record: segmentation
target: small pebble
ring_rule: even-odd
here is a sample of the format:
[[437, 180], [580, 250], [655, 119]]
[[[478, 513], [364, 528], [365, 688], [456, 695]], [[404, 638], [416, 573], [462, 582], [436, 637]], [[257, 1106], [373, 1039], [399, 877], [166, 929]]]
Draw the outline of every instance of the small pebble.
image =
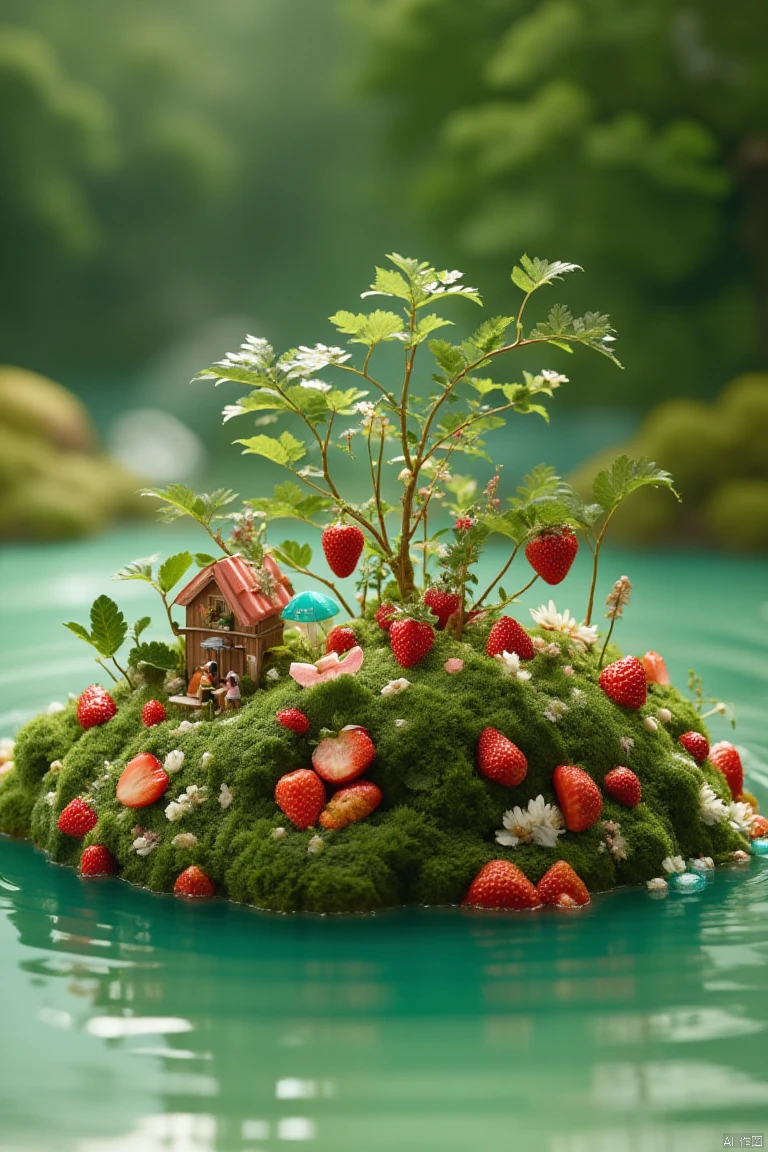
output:
[[667, 880], [661, 877], [657, 877], [647, 881], [647, 888], [649, 892], [667, 892], [669, 887]]
[[659, 719], [665, 724], [668, 724], [672, 718], [672, 714], [670, 710], [666, 708], [660, 708], [658, 712]]
[[702, 857], [693, 860], [690, 866], [692, 871], [711, 877], [711, 875], [714, 870], [714, 863], [712, 859], [708, 857]]
[[751, 850], [754, 855], [761, 856], [768, 856], [768, 838], [758, 838], [751, 842]]
[[706, 887], [706, 881], [702, 875], [693, 872], [677, 873], [671, 877], [670, 882], [671, 886], [677, 891], [684, 892], [696, 892], [700, 891]]
[[658, 729], [658, 723], [655, 718], [650, 716], [646, 716], [643, 720], [643, 726], [646, 731], [652, 732], [656, 732]]

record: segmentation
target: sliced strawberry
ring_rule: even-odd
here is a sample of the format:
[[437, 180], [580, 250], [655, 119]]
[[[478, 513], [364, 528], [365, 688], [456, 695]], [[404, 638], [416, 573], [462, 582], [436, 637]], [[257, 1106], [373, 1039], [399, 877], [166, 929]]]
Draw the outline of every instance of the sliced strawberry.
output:
[[375, 747], [368, 733], [361, 726], [349, 725], [337, 733], [326, 737], [317, 745], [312, 754], [312, 763], [319, 776], [324, 780], [333, 784], [347, 783], [362, 774], [372, 762], [375, 756]]
[[534, 886], [519, 868], [508, 860], [497, 859], [489, 862], [476, 875], [463, 902], [465, 906], [471, 906], [490, 909], [519, 910], [529, 910], [540, 906], [541, 901]]
[[209, 898], [215, 896], [215, 885], [205, 872], [197, 865], [191, 865], [179, 875], [174, 885], [174, 891], [175, 895], [187, 898]]
[[583, 906], [590, 903], [589, 891], [583, 881], [568, 863], [562, 860], [555, 863], [544, 875], [537, 886], [537, 893], [542, 903], [562, 907]]
[[154, 803], [164, 794], [170, 783], [170, 779], [161, 762], [154, 756], [148, 753], [140, 753], [127, 764], [120, 777], [116, 791], [117, 798], [126, 808], [139, 808], [146, 807]]
[[276, 714], [276, 718], [283, 727], [300, 735], [306, 734], [309, 730], [310, 726], [310, 722], [307, 716], [301, 710], [294, 708], [280, 709]]
[[504, 616], [495, 621], [490, 631], [485, 650], [486, 655], [494, 657], [504, 652], [517, 654], [520, 659], [529, 660], [535, 657], [535, 649], [531, 638], [518, 622], [512, 618]]
[[87, 729], [104, 724], [116, 715], [117, 709], [115, 702], [102, 686], [95, 684], [86, 688], [80, 695], [77, 705], [77, 719], [83, 729]]
[[352, 628], [348, 626], [336, 626], [330, 630], [326, 638], [325, 650], [326, 654], [333, 652], [342, 655], [357, 646], [358, 642], [354, 632]]
[[84, 849], [80, 861], [80, 875], [89, 877], [114, 874], [117, 870], [117, 863], [106, 847], [99, 845], [92, 845]]
[[555, 790], [566, 828], [572, 832], [581, 832], [595, 824], [601, 815], [603, 802], [599, 788], [589, 775], [580, 767], [573, 765], [560, 765], [554, 770], [553, 781]]
[[663, 686], [670, 685], [670, 678], [663, 657], [657, 652], [650, 650], [643, 656], [642, 661], [648, 683], [656, 683]]
[[98, 816], [94, 809], [85, 801], [79, 797], [72, 800], [63, 810], [59, 816], [57, 823], [59, 831], [75, 838], [82, 838], [98, 823]]
[[710, 762], [724, 775], [734, 799], [739, 799], [743, 793], [744, 781], [744, 770], [740, 756], [734, 745], [727, 741], [720, 741], [711, 747], [709, 751]]
[[319, 823], [324, 828], [337, 830], [364, 819], [376, 809], [382, 800], [382, 792], [378, 786], [368, 781], [362, 781], [341, 789], [336, 792], [320, 814]]
[[303, 830], [314, 825], [326, 803], [326, 794], [322, 780], [315, 772], [308, 769], [300, 769], [283, 776], [278, 780], [275, 790], [275, 800], [278, 806], [298, 829]]
[[505, 786], [516, 786], [525, 779], [528, 769], [527, 759], [521, 750], [501, 732], [492, 727], [486, 727], [480, 734], [476, 751], [476, 760], [478, 771], [487, 778]]
[[604, 791], [613, 799], [624, 806], [631, 808], [636, 807], [641, 801], [642, 793], [640, 781], [636, 774], [627, 767], [620, 766], [607, 773], [604, 780]]
[[148, 728], [163, 722], [168, 718], [166, 710], [162, 703], [156, 700], [150, 700], [143, 707], [141, 716], [143, 725]]
[[451, 616], [460, 608], [461, 600], [457, 593], [436, 587], [430, 587], [424, 594], [423, 598], [424, 602], [438, 619], [436, 627], [440, 630], [444, 630]]
[[525, 548], [525, 555], [534, 570], [549, 585], [559, 584], [567, 575], [575, 558], [578, 548], [578, 541], [572, 530], [568, 526], [564, 526], [544, 530], [534, 537]]
[[344, 578], [350, 576], [356, 567], [364, 546], [365, 538], [360, 528], [352, 525], [338, 524], [327, 527], [323, 532], [321, 538], [322, 547], [328, 564], [332, 571], [337, 577]]
[[645, 670], [641, 662], [635, 656], [627, 656], [608, 665], [602, 671], [599, 678], [600, 686], [609, 698], [618, 705], [635, 710], [645, 704], [647, 697], [647, 683]]
[[678, 740], [680, 744], [694, 759], [698, 764], [702, 764], [708, 757], [710, 750], [709, 743], [705, 736], [698, 732], [694, 731], [688, 731], [680, 736]]

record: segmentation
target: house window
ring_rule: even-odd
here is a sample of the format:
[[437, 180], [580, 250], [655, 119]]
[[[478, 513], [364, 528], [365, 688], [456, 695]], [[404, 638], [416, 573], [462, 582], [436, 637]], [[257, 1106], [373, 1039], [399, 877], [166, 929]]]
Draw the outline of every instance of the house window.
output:
[[209, 598], [209, 611], [212, 618], [217, 618], [225, 616], [227, 612], [227, 607], [223, 598], [213, 596]]

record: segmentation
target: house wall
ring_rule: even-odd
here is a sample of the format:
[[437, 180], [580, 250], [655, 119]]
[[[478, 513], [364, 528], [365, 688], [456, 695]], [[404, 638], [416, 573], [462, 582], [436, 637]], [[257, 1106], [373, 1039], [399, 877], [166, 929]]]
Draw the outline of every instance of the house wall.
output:
[[[278, 613], [252, 626], [246, 625], [235, 616], [235, 624], [233, 632], [206, 627], [200, 607], [207, 608], [213, 598], [224, 599], [215, 580], [211, 580], [186, 608], [186, 624], [180, 631], [186, 636], [186, 653], [187, 675], [189, 679], [197, 668], [217, 655], [219, 666], [219, 675], [223, 678], [230, 669], [240, 676], [247, 674], [256, 681], [260, 678], [263, 655], [266, 648], [282, 643], [283, 625]], [[202, 648], [201, 641], [214, 636], [219, 637], [233, 647], [216, 654]]]

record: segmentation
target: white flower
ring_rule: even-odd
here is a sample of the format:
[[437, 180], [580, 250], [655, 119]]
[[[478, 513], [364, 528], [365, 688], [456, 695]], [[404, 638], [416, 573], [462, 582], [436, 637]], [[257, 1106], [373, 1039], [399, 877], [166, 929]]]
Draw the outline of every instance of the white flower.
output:
[[199, 726], [202, 722], [201, 721], [193, 722], [186, 719], [182, 720], [177, 729], [172, 730], [171, 734], [181, 734], [192, 730]]
[[222, 783], [220, 787], [220, 793], [218, 798], [220, 806], [224, 810], [229, 808], [233, 799], [233, 793], [226, 783]]
[[286, 829], [282, 826], [278, 826], [273, 829], [271, 835], [273, 839], [278, 840], [285, 838], [286, 834]]
[[175, 822], [181, 819], [187, 809], [180, 803], [176, 801], [172, 801], [165, 807], [165, 814], [167, 819], [171, 822]]
[[532, 842], [542, 847], [552, 848], [556, 845], [558, 836], [563, 835], [565, 831], [562, 815], [558, 807], [544, 801], [544, 796], [540, 795], [528, 802], [527, 810], [518, 806], [504, 813], [502, 819], [504, 829], [496, 831], [496, 840], [499, 844], [514, 848], [517, 844]]
[[557, 611], [554, 601], [550, 600], [548, 606], [541, 605], [538, 609], [530, 609], [533, 620], [540, 628], [561, 633], [568, 636], [575, 645], [583, 650], [590, 646], [595, 644], [598, 638], [598, 627], [581, 624], [573, 617], [567, 609], [562, 614]]
[[583, 706], [587, 699], [586, 693], [581, 689], [577, 688], [573, 688], [571, 692], [572, 699], [575, 705]]
[[518, 654], [504, 651], [495, 656], [495, 659], [501, 663], [504, 674], [509, 677], [518, 679], [522, 681], [526, 681], [531, 679], [531, 673], [521, 667], [520, 658]]
[[270, 668], [265, 674], [267, 679], [274, 681], [278, 680], [280, 676], [278, 669], [274, 668]]
[[55, 772], [59, 772], [63, 767], [63, 762], [57, 759], [52, 762], [49, 766], [49, 771]]
[[750, 835], [754, 819], [755, 813], [749, 804], [737, 801], [731, 803], [728, 812], [728, 818], [730, 826], [747, 837]]
[[647, 889], [650, 891], [667, 891], [669, 886], [667, 881], [660, 877], [658, 877], [647, 881]]
[[332, 390], [332, 385], [317, 379], [303, 380], [300, 387], [310, 390], [314, 390], [319, 392], [326, 393]]
[[729, 808], [715, 793], [708, 784], [702, 784], [700, 790], [700, 800], [701, 804], [700, 815], [701, 820], [708, 826], [713, 826], [727, 819], [729, 815]]
[[65, 705], [59, 701], [52, 701], [45, 710], [45, 713], [50, 715], [59, 713], [65, 710]]
[[650, 732], [654, 732], [658, 731], [658, 722], [654, 717], [650, 716], [643, 717], [643, 726], [646, 731]]
[[401, 482], [406, 483], [411, 479], [412, 475], [411, 471], [407, 468], [403, 468], [399, 473], [397, 479]]
[[324, 849], [324, 841], [319, 835], [315, 835], [310, 840], [307, 847], [308, 854], [319, 854]]
[[154, 850], [158, 847], [159, 841], [159, 837], [143, 835], [134, 840], [132, 846], [137, 855], [142, 857], [146, 857]]
[[186, 849], [192, 847], [198, 843], [198, 839], [192, 832], [187, 832], [176, 835], [171, 842], [174, 847], [181, 849]]
[[298, 471], [298, 475], [305, 478], [318, 478], [323, 479], [324, 475], [323, 471], [312, 465], [307, 465]]
[[390, 697], [400, 693], [409, 687], [411, 682], [402, 676], [401, 678], [388, 682], [381, 690], [381, 695], [385, 697]]
[[672, 714], [670, 710], [666, 708], [660, 708], [658, 712], [658, 716], [662, 723], [667, 724], [672, 720]]
[[45, 801], [48, 805], [53, 806], [57, 795], [56, 791], [50, 791], [44, 796]]
[[407, 725], [407, 721], [404, 719], [397, 718], [399, 719], [395, 719], [395, 728], [403, 728]]
[[189, 814], [207, 800], [207, 788], [193, 784], [188, 786], [186, 790], [178, 796], [177, 800], [169, 803], [165, 810], [166, 817], [169, 821], [174, 822]]
[[696, 872], [703, 873], [713, 871], [715, 866], [712, 858], [703, 856], [692, 860], [689, 863], [689, 867]]
[[255, 337], [251, 335], [247, 335], [238, 352], [226, 354], [222, 361], [217, 362], [217, 366], [225, 369], [235, 366], [264, 370], [270, 366], [274, 357], [274, 351], [270, 344], [264, 339]]
[[568, 710], [568, 706], [563, 702], [556, 699], [551, 699], [549, 705], [542, 715], [556, 725]]
[[538, 654], [554, 657], [560, 656], [560, 648], [555, 642], [548, 642], [541, 637], [536, 636], [532, 638], [532, 643]]
[[559, 386], [560, 384], [569, 382], [569, 378], [566, 376], [551, 370], [544, 369], [539, 374], [542, 378], [550, 387], [555, 388]]
[[170, 752], [165, 758], [163, 766], [170, 777], [182, 769], [185, 756], [183, 751], [177, 749]]
[[673, 857], [666, 857], [662, 862], [662, 867], [668, 874], [683, 873], [686, 871], [686, 865], [682, 856], [678, 855]]
[[606, 605], [608, 610], [605, 614], [607, 618], [614, 620], [622, 617], [624, 608], [629, 604], [632, 585], [627, 576], [623, 575], [614, 584], [606, 600]]
[[309, 376], [313, 373], [321, 370], [330, 365], [342, 365], [351, 358], [351, 354], [336, 346], [328, 346], [318, 343], [313, 349], [306, 346], [299, 346], [292, 358], [281, 360], [279, 366], [289, 379], [304, 376]]
[[205, 751], [201, 758], [201, 766], [204, 770], [213, 759], [213, 754], [209, 751]]
[[565, 665], [562, 670], [565, 675], [570, 676], [574, 675], [574, 668], [570, 665]]
[[628, 736], [623, 736], [619, 741], [622, 752], [627, 758], [631, 753], [635, 743], [634, 739]]
[[618, 822], [610, 821], [605, 821], [603, 826], [606, 834], [604, 844], [599, 845], [602, 851], [604, 845], [616, 860], [623, 860], [627, 858], [628, 852], [628, 846], [627, 841], [622, 833]]
[[532, 839], [533, 818], [528, 810], [523, 810], [519, 805], [514, 808], [504, 812], [502, 817], [503, 829], [496, 831], [495, 838], [499, 844], [509, 847], [515, 847], [520, 843], [529, 843]]

